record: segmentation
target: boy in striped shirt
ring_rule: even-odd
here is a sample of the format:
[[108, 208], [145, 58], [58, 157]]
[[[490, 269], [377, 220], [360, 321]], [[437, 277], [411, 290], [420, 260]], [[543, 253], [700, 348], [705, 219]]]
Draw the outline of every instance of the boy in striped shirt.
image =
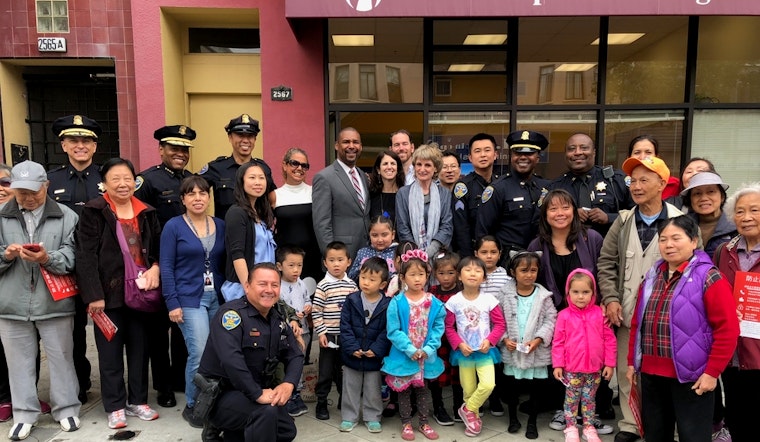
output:
[[327, 270], [325, 278], [318, 283], [314, 297], [312, 313], [315, 333], [319, 336], [320, 351], [319, 356], [319, 371], [316, 389], [317, 402], [316, 409], [316, 418], [322, 420], [328, 420], [327, 397], [334, 381], [339, 394], [338, 405], [341, 401], [342, 387], [342, 361], [339, 348], [340, 344], [339, 334], [340, 328], [341, 311], [347, 296], [358, 289], [354, 281], [349, 278], [346, 273], [351, 264], [351, 259], [346, 245], [338, 240], [326, 245], [323, 263]]

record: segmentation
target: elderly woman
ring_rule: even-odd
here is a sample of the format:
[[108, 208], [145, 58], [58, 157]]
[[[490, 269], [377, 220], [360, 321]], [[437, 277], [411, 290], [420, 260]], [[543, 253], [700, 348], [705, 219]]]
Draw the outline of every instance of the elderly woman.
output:
[[52, 413], [64, 431], [75, 431], [80, 427], [79, 414], [81, 405], [78, 399], [78, 383], [73, 362], [73, 332], [74, 298], [55, 300], [43, 279], [43, 272], [54, 276], [69, 274], [74, 270], [74, 235], [77, 219], [75, 212], [47, 197], [48, 179], [43, 165], [30, 161], [23, 161], [12, 169], [10, 188], [14, 190], [15, 198], [6, 202], [0, 210], [0, 285], [5, 293], [0, 298], [0, 333], [8, 366], [10, 389], [13, 400], [13, 424], [8, 435], [11, 440], [21, 440], [28, 437], [41, 412], [36, 383], [36, 359], [38, 352], [38, 339], [41, 339], [49, 366]]
[[453, 230], [451, 207], [451, 193], [433, 182], [442, 167], [441, 153], [438, 149], [427, 146], [421, 146], [412, 153], [412, 162], [414, 169], [415, 181], [399, 190], [396, 197], [396, 221], [398, 236], [401, 241], [412, 241], [431, 256], [435, 256], [441, 247], [448, 247], [451, 241]]
[[384, 216], [388, 218], [395, 224], [396, 220], [396, 212], [395, 205], [397, 191], [404, 186], [405, 178], [402, 168], [402, 162], [396, 153], [390, 150], [380, 152], [377, 156], [372, 170], [369, 175], [370, 211], [370, 219], [374, 219], [380, 216]]
[[[737, 442], [756, 440], [757, 434], [755, 425], [756, 407], [746, 405], [754, 403], [760, 395], [760, 339], [744, 334], [739, 337], [737, 351], [729, 366], [722, 375], [725, 394], [726, 414], [725, 419], [733, 440]], [[723, 246], [719, 247], [714, 259], [720, 270], [734, 286], [735, 290], [744, 282], [737, 276], [737, 272], [749, 272], [751, 276], [760, 276], [760, 182], [754, 182], [741, 188], [727, 200], [725, 209], [726, 215], [733, 219], [739, 234]]]
[[736, 234], [736, 225], [729, 219], [722, 210], [727, 198], [726, 190], [730, 187], [723, 182], [720, 176], [715, 173], [704, 171], [693, 175], [689, 181], [689, 186], [680, 193], [684, 206], [688, 210], [688, 214], [698, 223], [700, 230], [705, 252], [712, 257], [715, 251], [720, 244], [727, 242]]
[[[146, 289], [156, 289], [159, 285], [159, 259], [160, 227], [156, 211], [133, 196], [135, 189], [135, 171], [131, 161], [113, 157], [102, 165], [101, 172], [105, 194], [87, 202], [82, 212], [77, 231], [77, 280], [82, 298], [91, 314], [105, 313], [119, 329], [109, 341], [99, 327], [94, 328], [100, 370], [102, 403], [108, 415], [108, 427], [114, 429], [127, 426], [126, 415], [138, 417], [143, 420], [158, 419], [158, 413], [148, 405], [148, 364], [147, 343], [150, 337], [147, 333], [148, 321], [153, 320], [153, 314], [140, 312], [126, 306], [124, 292], [125, 267], [117, 229], [122, 231], [135, 264], [146, 267], [144, 274]], [[124, 352], [126, 348], [128, 390], [124, 384]]]
[[639, 288], [639, 294], [630, 328], [627, 379], [634, 385], [640, 382], [643, 431], [648, 442], [671, 442], [676, 426], [681, 441], [711, 441], [714, 396], [718, 378], [731, 359], [736, 347], [739, 329], [731, 286], [704, 251], [698, 250], [699, 228], [695, 221], [687, 216], [678, 216], [662, 221], [658, 227], [658, 246], [662, 258], [646, 274]]
[[209, 333], [209, 322], [219, 308], [218, 293], [224, 278], [224, 221], [206, 214], [210, 199], [208, 181], [197, 175], [191, 175], [182, 181], [179, 191], [181, 201], [186, 211], [184, 215], [174, 217], [167, 222], [161, 234], [160, 263], [163, 296], [168, 310], [169, 320], [178, 324], [184, 338], [188, 354], [185, 370], [185, 386], [186, 406], [181, 415], [193, 427], [202, 428], [203, 422], [193, 418], [192, 408], [195, 404], [196, 388], [193, 382]]

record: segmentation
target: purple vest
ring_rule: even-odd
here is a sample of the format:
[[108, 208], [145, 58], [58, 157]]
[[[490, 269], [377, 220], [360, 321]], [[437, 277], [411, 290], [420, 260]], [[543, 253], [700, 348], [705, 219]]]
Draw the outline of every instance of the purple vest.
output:
[[[704, 302], [704, 288], [708, 272], [714, 265], [707, 254], [701, 250], [697, 250], [684, 271], [676, 286], [670, 308], [670, 330], [673, 359], [678, 380], [683, 383], [696, 381], [705, 370], [713, 341], [712, 330], [707, 320]], [[647, 273], [643, 282], [642, 298], [636, 311], [638, 327], [636, 335], [634, 364], [636, 371], [640, 371], [642, 357], [640, 343], [641, 322], [645, 308], [651, 294], [655, 279], [660, 275], [659, 269], [664, 261], [660, 259]]]

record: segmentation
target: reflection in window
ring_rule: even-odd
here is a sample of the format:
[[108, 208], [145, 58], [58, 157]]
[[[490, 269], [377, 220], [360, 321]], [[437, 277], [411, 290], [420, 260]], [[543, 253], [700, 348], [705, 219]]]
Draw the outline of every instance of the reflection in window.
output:
[[403, 102], [402, 98], [400, 69], [396, 67], [386, 66], [386, 79], [388, 94], [388, 101], [391, 103], [399, 103]]
[[360, 98], [368, 100], [377, 100], [376, 65], [360, 64], [359, 67], [359, 76]]
[[349, 81], [350, 65], [340, 65], [335, 67], [335, 73], [334, 80], [335, 78], [334, 89], [334, 100], [347, 100], [349, 97]]
[[68, 5], [68, 0], [36, 0], [37, 33], [69, 33], [69, 28]]
[[610, 111], [605, 114], [605, 144], [604, 149], [598, 149], [598, 155], [602, 155], [602, 165], [610, 165], [619, 168], [628, 155], [628, 146], [632, 138], [641, 135], [650, 135], [659, 141], [659, 157], [667, 164], [674, 176], [680, 168], [680, 160], [683, 130], [683, 124], [685, 117], [683, 110], [655, 110], [653, 111]]
[[552, 101], [552, 93], [554, 73], [554, 65], [549, 65], [547, 66], [541, 66], [539, 73], [539, 90], [538, 103], [546, 103]]
[[565, 80], [565, 100], [583, 100], [584, 96], [583, 85], [583, 72], [567, 72]]

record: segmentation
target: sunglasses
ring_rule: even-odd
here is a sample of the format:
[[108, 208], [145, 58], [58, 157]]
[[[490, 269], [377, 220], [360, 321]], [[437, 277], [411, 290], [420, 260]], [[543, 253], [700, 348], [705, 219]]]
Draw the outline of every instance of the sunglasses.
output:
[[11, 180], [9, 179], [0, 179], [0, 187], [9, 188], [11, 184]]
[[309, 163], [302, 163], [296, 160], [288, 160], [284, 162], [294, 168], [302, 167], [303, 171], [308, 171], [310, 167]]

